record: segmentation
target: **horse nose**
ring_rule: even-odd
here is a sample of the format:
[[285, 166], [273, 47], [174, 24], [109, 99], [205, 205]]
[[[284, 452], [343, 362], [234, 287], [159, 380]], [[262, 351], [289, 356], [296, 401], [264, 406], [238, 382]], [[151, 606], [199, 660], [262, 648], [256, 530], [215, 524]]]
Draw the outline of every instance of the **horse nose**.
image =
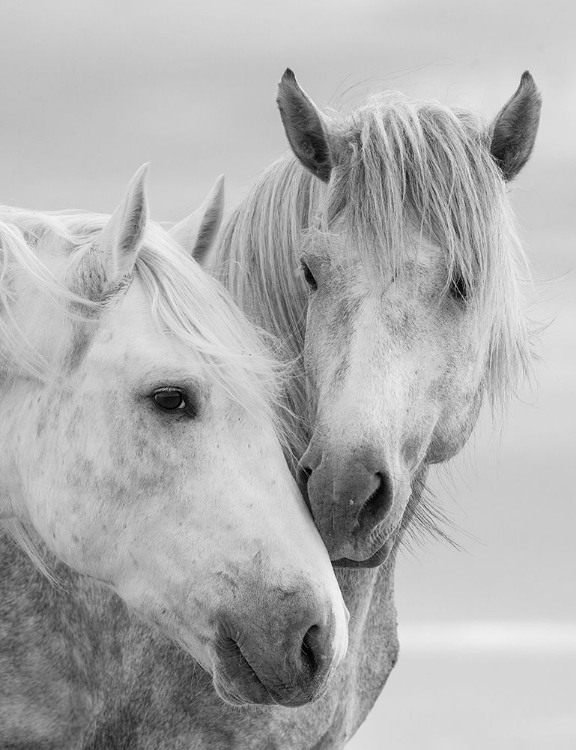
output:
[[394, 499], [394, 488], [389, 472], [381, 467], [377, 472], [366, 462], [359, 461], [348, 463], [342, 466], [340, 471], [334, 475], [332, 501], [337, 511], [333, 514], [336, 521], [334, 532], [334, 554], [340, 554], [337, 547], [349, 547], [351, 542], [358, 548], [352, 559], [357, 559], [357, 555], [369, 539], [390, 513]]
[[347, 557], [360, 561], [368, 558], [375, 550], [370, 545], [375, 533], [392, 511], [396, 490], [394, 479], [383, 458], [370, 451], [356, 451], [357, 458], [334, 457], [333, 461], [326, 457], [315, 461], [313, 453], [307, 451], [299, 465], [299, 480], [320, 533], [333, 560]]
[[[326, 620], [298, 616], [295, 611], [296, 602], [292, 601], [282, 616], [275, 612], [263, 628], [262, 624], [252, 627], [244, 618], [241, 629], [232, 629], [229, 623], [225, 628], [227, 635], [221, 634], [217, 642], [218, 669], [215, 673], [215, 687], [225, 700], [234, 703], [278, 704], [286, 706], [300, 706], [315, 700], [321, 696], [332, 673], [346, 653], [347, 643], [346, 634], [342, 639], [342, 626], [333, 615]], [[307, 614], [315, 614], [312, 609]]]
[[[388, 473], [384, 470], [371, 473], [360, 464], [356, 467], [355, 476], [350, 477], [349, 487], [344, 488], [344, 493], [336, 491], [336, 500], [340, 499], [339, 495], [349, 495], [349, 504], [358, 509], [357, 527], [360, 531], [364, 528], [368, 529], [381, 522], [390, 511], [393, 501], [393, 485]], [[298, 468], [298, 477], [301, 487], [308, 489], [308, 483], [314, 471], [309, 466], [301, 465]]]

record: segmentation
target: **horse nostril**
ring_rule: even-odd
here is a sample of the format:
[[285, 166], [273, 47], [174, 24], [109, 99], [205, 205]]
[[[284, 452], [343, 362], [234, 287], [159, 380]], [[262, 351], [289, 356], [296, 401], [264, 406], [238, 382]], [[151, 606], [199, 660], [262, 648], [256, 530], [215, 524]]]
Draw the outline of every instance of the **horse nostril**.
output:
[[377, 472], [374, 476], [377, 483], [376, 487], [364, 504], [360, 512], [359, 521], [360, 527], [364, 523], [368, 521], [376, 523], [383, 519], [387, 514], [392, 506], [393, 496], [393, 491], [391, 482], [386, 473]]
[[301, 646], [301, 656], [303, 665], [307, 670], [310, 677], [313, 677], [317, 671], [319, 666], [319, 660], [317, 655], [318, 643], [319, 627], [314, 625], [307, 631], [303, 638]]

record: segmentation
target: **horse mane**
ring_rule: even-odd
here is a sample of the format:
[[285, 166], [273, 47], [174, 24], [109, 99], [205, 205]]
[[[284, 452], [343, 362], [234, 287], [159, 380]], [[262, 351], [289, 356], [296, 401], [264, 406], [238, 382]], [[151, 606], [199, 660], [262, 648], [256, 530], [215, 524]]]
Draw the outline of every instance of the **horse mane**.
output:
[[292, 154], [287, 154], [266, 170], [237, 209], [231, 215], [221, 231], [217, 245], [208, 257], [211, 272], [224, 286], [253, 323], [268, 330], [279, 343], [278, 354], [280, 359], [288, 364], [291, 375], [285, 395], [287, 420], [293, 440], [292, 451], [296, 456], [302, 455], [307, 443], [307, 404], [302, 356], [306, 319], [307, 289], [299, 274], [299, 249], [302, 232], [312, 225], [316, 210], [326, 186], [300, 166]]
[[[528, 372], [531, 359], [530, 337], [520, 293], [520, 280], [528, 271], [517, 234], [503, 178], [489, 151], [490, 130], [475, 113], [434, 103], [414, 101], [396, 92], [373, 96], [367, 104], [345, 117], [333, 112], [326, 115], [327, 134], [333, 157], [332, 177], [327, 185], [311, 175], [291, 153], [283, 156], [265, 171], [224, 226], [219, 247], [210, 258], [215, 272], [249, 316], [285, 342], [285, 355], [295, 359], [302, 353], [307, 301], [306, 285], [297, 271], [301, 252], [310, 234], [319, 233], [328, 239], [341, 221], [359, 253], [377, 253], [379, 260], [400, 272], [416, 236], [433, 241], [445, 254], [447, 270], [446, 292], [451, 284], [463, 285], [468, 292], [466, 303], [478, 319], [479, 344], [486, 352], [486, 367], [483, 387], [492, 404], [505, 403], [521, 376]], [[305, 401], [303, 376], [290, 395], [294, 410], [303, 414]]]
[[[282, 438], [283, 431], [278, 413], [280, 383], [284, 376], [283, 369], [271, 352], [272, 338], [263, 331], [256, 331], [233, 303], [223, 287], [213, 279], [157, 224], [149, 221], [135, 265], [134, 276], [140, 280], [149, 300], [153, 319], [160, 329], [179, 345], [195, 352], [209, 376], [215, 379], [231, 397], [257, 419], [270, 418]], [[94, 301], [70, 289], [68, 284], [51, 271], [36, 250], [39, 240], [48, 241], [48, 252], [62, 255], [63, 271], [88, 253], [98, 235], [109, 219], [107, 215], [74, 211], [46, 213], [3, 207], [0, 211], [0, 373], [15, 370], [33, 379], [47, 381], [59, 375], [39, 352], [34, 337], [27, 336], [16, 321], [14, 311], [17, 300], [13, 282], [14, 270], [18, 269], [37, 292], [72, 319], [79, 319], [89, 325], [97, 320], [94, 311], [113, 303], [113, 294], [102, 301]]]

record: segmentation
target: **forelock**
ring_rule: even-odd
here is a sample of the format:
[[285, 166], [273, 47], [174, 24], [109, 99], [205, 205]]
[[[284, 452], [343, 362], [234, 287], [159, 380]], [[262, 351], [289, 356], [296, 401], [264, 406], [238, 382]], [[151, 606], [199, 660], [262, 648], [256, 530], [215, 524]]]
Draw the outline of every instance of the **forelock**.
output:
[[434, 243], [444, 255], [447, 269], [446, 287], [460, 278], [471, 292], [477, 312], [485, 321], [490, 372], [487, 378], [487, 389], [493, 395], [508, 391], [529, 362], [528, 337], [518, 292], [519, 268], [525, 269], [525, 262], [516, 233], [503, 179], [489, 151], [489, 129], [478, 115], [470, 111], [454, 109], [432, 102], [418, 102], [396, 93], [376, 96], [348, 117], [337, 120], [335, 125], [336, 163], [327, 195], [322, 227], [327, 234], [339, 219], [347, 228], [359, 252], [376, 253], [398, 273], [405, 266], [407, 248], [414, 248], [414, 233]]

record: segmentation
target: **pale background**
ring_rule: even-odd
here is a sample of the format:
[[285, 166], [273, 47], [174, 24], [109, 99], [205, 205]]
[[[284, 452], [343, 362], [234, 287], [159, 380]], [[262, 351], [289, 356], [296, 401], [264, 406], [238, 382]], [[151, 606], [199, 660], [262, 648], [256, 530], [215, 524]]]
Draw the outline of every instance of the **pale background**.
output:
[[576, 85], [576, 17], [572, 0], [541, 2], [502, 0], [432, 2], [403, 0], [208, 2], [80, 0], [0, 2], [0, 201], [32, 208], [82, 208], [111, 211], [136, 167], [151, 160], [151, 210], [157, 220], [179, 220], [199, 203], [217, 175], [226, 172], [229, 204], [233, 206], [256, 175], [286, 147], [274, 102], [275, 84], [288, 65], [319, 105], [353, 106], [369, 91], [396, 87], [411, 95], [472, 107], [492, 116], [513, 92], [524, 69], [531, 70], [544, 96], [543, 120], [533, 159], [512, 188], [512, 198], [537, 282], [530, 292], [532, 317], [551, 324], [541, 337], [535, 382], [513, 406], [501, 432], [492, 430], [486, 414], [469, 447], [435, 486], [440, 503], [466, 533], [455, 532], [464, 553], [435, 543], [401, 559], [396, 583], [402, 657], [371, 717], [349, 746], [350, 750], [477, 750], [567, 750], [576, 748], [576, 314]]

